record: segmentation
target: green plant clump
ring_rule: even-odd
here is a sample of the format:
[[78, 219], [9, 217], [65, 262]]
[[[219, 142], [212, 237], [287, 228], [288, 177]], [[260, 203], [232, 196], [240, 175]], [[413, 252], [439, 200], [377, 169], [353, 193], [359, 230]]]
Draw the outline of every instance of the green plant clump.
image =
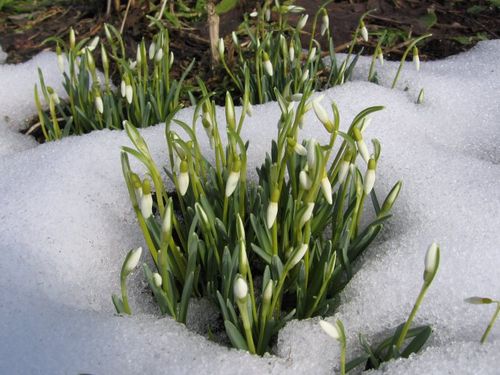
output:
[[[370, 107], [358, 113], [345, 133], [339, 129], [340, 117], [336, 104], [331, 105], [333, 117], [321, 106], [319, 98], [311, 99], [313, 82], [309, 81], [297, 102], [288, 101], [276, 90], [275, 94], [282, 111], [277, 128], [277, 137], [258, 172], [258, 183], [247, 182], [247, 144], [240, 135], [250, 104], [249, 79], [247, 75], [241, 116], [236, 118], [232, 96], [226, 93], [224, 141], [216, 117], [216, 106], [202, 83], [204, 98], [195, 105], [192, 125], [176, 120], [166, 126], [166, 136], [170, 163], [167, 173], [176, 190], [168, 192], [146, 143], [129, 121], [124, 125], [134, 147], [123, 147], [122, 166], [131, 201], [154, 264], [154, 270], [144, 264], [145, 275], [162, 314], [167, 314], [180, 322], [185, 322], [190, 297], [206, 297], [219, 307], [227, 335], [234, 347], [259, 354], [269, 352], [279, 329], [291, 318], [303, 319], [326, 313], [334, 304], [335, 298], [353, 275], [352, 264], [379, 234], [401, 189], [401, 182], [397, 182], [381, 205], [373, 188], [381, 147], [376, 139], [372, 140], [374, 152], [370, 154], [362, 134], [368, 123], [368, 116], [383, 107]], [[299, 135], [305, 112], [314, 110], [326, 131], [324, 143], [310, 139], [300, 142]], [[129, 154], [139, 160], [148, 171], [143, 179], [130, 169]], [[200, 148], [201, 128], [206, 133], [213, 151], [212, 161]], [[376, 216], [363, 228], [361, 223], [367, 201], [372, 202]], [[117, 312], [127, 313], [116, 299]]]

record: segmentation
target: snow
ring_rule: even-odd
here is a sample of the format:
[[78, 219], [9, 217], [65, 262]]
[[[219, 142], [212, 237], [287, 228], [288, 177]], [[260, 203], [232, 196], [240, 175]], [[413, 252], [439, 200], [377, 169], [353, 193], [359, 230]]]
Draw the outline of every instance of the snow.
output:
[[[129, 281], [133, 317], [116, 317], [110, 296], [119, 291], [119, 271], [126, 251], [143, 243], [131, 209], [120, 168], [120, 146], [130, 144], [124, 132], [105, 130], [38, 146], [30, 137], [16, 133], [34, 113], [33, 84], [37, 82], [36, 66], [41, 66], [47, 81], [61, 94], [55, 54], [43, 53], [23, 65], [0, 65], [0, 242], [2, 258], [0, 262], [0, 373], [113, 373], [134, 374], [138, 372], [180, 374], [198, 372], [227, 374], [286, 373], [329, 374], [338, 369], [339, 345], [321, 331], [316, 319], [290, 322], [280, 333], [275, 354], [261, 358], [221, 346], [197, 334], [204, 333], [216, 314], [200, 301], [193, 306], [187, 328], [167, 318], [160, 319], [145, 288], [142, 272], [136, 271]], [[409, 358], [391, 362], [375, 373], [404, 374], [495, 374], [500, 356], [500, 328], [495, 326], [485, 346], [478, 342], [493, 312], [493, 306], [466, 305], [462, 299], [474, 295], [498, 298], [500, 230], [500, 130], [498, 96], [500, 89], [500, 40], [483, 42], [469, 52], [440, 61], [421, 64], [421, 72], [416, 72], [412, 64], [406, 64], [396, 90], [389, 88], [398, 64], [386, 62], [379, 72], [381, 86], [365, 82], [370, 59], [361, 59], [354, 81], [325, 92], [324, 106], [334, 99], [340, 110], [344, 129], [357, 112], [370, 105], [383, 105], [387, 108], [375, 114], [364, 138], [377, 137], [383, 146], [374, 189], [383, 197], [398, 179], [405, 181], [390, 223], [358, 265], [358, 271], [342, 295], [342, 303], [336, 315], [327, 320], [343, 319], [348, 338], [348, 359], [359, 353], [358, 333], [363, 333], [374, 342], [406, 319], [421, 286], [425, 251], [434, 240], [441, 244], [441, 267], [416, 318], [415, 324], [432, 324], [434, 331], [424, 351]], [[254, 115], [246, 121], [243, 137], [250, 139], [249, 170], [260, 164], [276, 131], [279, 109], [275, 102], [254, 107]], [[159, 166], [168, 163], [162, 124], [142, 131]], [[303, 136], [324, 139], [324, 131], [312, 112], [307, 115]], [[415, 100], [421, 88], [425, 88], [425, 103], [417, 105]], [[178, 118], [191, 121], [192, 108], [180, 112]], [[203, 147], [208, 150], [208, 143], [201, 132]]]

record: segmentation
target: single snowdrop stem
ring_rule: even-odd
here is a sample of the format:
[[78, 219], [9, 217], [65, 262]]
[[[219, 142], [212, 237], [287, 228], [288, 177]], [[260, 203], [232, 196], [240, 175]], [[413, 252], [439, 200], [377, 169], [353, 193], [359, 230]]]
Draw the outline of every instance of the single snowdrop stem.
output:
[[335, 325], [330, 323], [325, 320], [321, 320], [319, 323], [324, 332], [332, 338], [340, 343], [341, 348], [340, 365], [340, 371], [341, 375], [345, 375], [346, 349], [346, 340], [345, 329], [341, 320], [337, 319]]
[[440, 254], [440, 249], [438, 244], [434, 243], [433, 242], [427, 251], [425, 258], [424, 283], [419, 294], [412, 310], [405, 324], [402, 329], [400, 334], [396, 342], [396, 348], [399, 352], [406, 338], [407, 334], [426, 293], [434, 278], [437, 272], [439, 266]]
[[471, 304], [491, 304], [495, 303], [497, 306], [493, 315], [486, 329], [481, 338], [481, 344], [485, 343], [489, 334], [500, 313], [500, 301], [494, 300], [490, 298], [484, 297], [470, 297], [464, 300], [464, 301]]
[[138, 247], [138, 248], [130, 250], [127, 255], [123, 264], [120, 275], [120, 281], [122, 298], [121, 299], [114, 295], [113, 295], [112, 299], [116, 309], [120, 313], [131, 314], [131, 311], [128, 300], [128, 295], [126, 287], [126, 280], [128, 276], [137, 266], [141, 256], [142, 252], [142, 247]]

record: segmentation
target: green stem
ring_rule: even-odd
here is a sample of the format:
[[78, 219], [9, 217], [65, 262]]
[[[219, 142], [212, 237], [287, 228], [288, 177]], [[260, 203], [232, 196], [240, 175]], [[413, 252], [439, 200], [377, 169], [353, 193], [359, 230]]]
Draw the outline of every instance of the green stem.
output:
[[420, 41], [433, 35], [431, 34], [426, 34], [414, 40], [407, 48], [402, 57], [400, 64], [395, 77], [391, 86], [392, 89], [395, 88], [397, 82], [399, 78], [400, 74], [405, 62], [407, 56], [410, 50]]
[[424, 283], [416, 301], [410, 314], [404, 326], [396, 343], [396, 349], [400, 352], [402, 346], [407, 334], [411, 324], [417, 312], [429, 286], [429, 284], [425, 283]]
[[500, 312], [500, 302], [495, 302], [497, 303], [497, 307], [495, 312], [490, 322], [481, 339], [481, 344], [483, 344], [486, 340], [497, 318]]
[[131, 310], [128, 301], [128, 295], [126, 287], [126, 276], [122, 275], [121, 278], [121, 287], [122, 299], [124, 311], [127, 314], [131, 315]]

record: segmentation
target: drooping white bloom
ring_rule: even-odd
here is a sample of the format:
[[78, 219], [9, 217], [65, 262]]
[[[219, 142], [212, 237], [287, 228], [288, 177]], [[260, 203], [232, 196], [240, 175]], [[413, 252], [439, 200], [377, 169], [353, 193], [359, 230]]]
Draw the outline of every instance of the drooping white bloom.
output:
[[165, 233], [170, 233], [172, 229], [172, 206], [171, 204], [167, 204], [164, 215], [164, 218], [162, 224], [162, 232]]
[[322, 17], [322, 22], [321, 26], [320, 35], [322, 36], [325, 34], [329, 27], [329, 18], [325, 11]]
[[95, 106], [98, 112], [102, 114], [104, 110], [103, 102], [101, 97], [100, 96], [96, 96], [95, 101]]
[[227, 90], [225, 100], [225, 110], [226, 120], [228, 127], [234, 129], [236, 124], [235, 115], [234, 103], [230, 93]]
[[240, 177], [240, 170], [236, 171], [231, 171], [228, 177], [226, 184], [225, 191], [225, 195], [226, 197], [230, 197], [233, 193], [239, 181]]
[[301, 83], [305, 83], [309, 78], [309, 69], [305, 69], [301, 77]]
[[125, 97], [126, 95], [126, 84], [124, 80], [122, 80], [120, 86], [120, 92], [122, 97]]
[[159, 288], [162, 286], [162, 278], [160, 274], [156, 272], [154, 273], [153, 274], [153, 282], [156, 287]]
[[337, 180], [339, 184], [342, 184], [344, 182], [346, 177], [349, 170], [350, 162], [343, 159], [340, 163], [339, 167], [338, 178]]
[[143, 190], [143, 195], [141, 196], [140, 203], [140, 208], [142, 216], [146, 219], [148, 219], [151, 215], [152, 217], [152, 208], [153, 204], [152, 195], [149, 193], [145, 193]]
[[236, 46], [239, 46], [239, 43], [237, 35], [234, 30], [231, 35], [232, 37], [233, 44]]
[[141, 64], [142, 59], [141, 50], [140, 44], [137, 45], [136, 54], [136, 60], [138, 64]]
[[255, 10], [253, 11], [248, 15], [252, 18], [254, 18], [258, 16], [258, 12]]
[[266, 52], [263, 52], [263, 63], [264, 69], [269, 76], [273, 76], [273, 67], [268, 55]]
[[324, 196], [328, 203], [331, 205], [333, 201], [332, 200], [332, 188], [328, 177], [326, 175], [322, 178], [321, 183], [321, 189]]
[[225, 50], [225, 47], [223, 38], [220, 38], [218, 42], [218, 49], [219, 55], [222, 59], [223, 58]]
[[353, 132], [354, 138], [356, 142], [359, 151], [364, 161], [367, 163], [370, 158], [369, 152], [365, 142], [364, 141], [361, 133], [359, 129], [355, 128], [354, 127]]
[[301, 258], [302, 259], [306, 253], [308, 249], [308, 244], [303, 243], [295, 254], [290, 262], [290, 267], [293, 267], [300, 262]]
[[180, 167], [179, 165], [180, 172], [178, 176], [178, 184], [179, 192], [183, 197], [186, 193], [189, 185], [189, 178], [188, 167], [187, 162], [183, 160], [183, 161], [180, 162]]
[[126, 85], [126, 98], [128, 103], [130, 104], [132, 103], [133, 95], [133, 89], [131, 85]]
[[173, 66], [174, 60], [175, 59], [173, 51], [170, 51], [169, 58], [169, 68], [171, 68]]
[[293, 40], [290, 42], [289, 49], [289, 59], [292, 64], [295, 59], [295, 50]]
[[328, 322], [322, 319], [319, 323], [324, 332], [334, 339], [340, 341], [341, 337], [341, 335], [337, 327]]
[[76, 40], [75, 33], [73, 28], [70, 28], [69, 39], [70, 48], [73, 49], [75, 46]]
[[272, 280], [269, 280], [264, 290], [263, 297], [262, 297], [264, 302], [270, 302], [272, 297], [273, 291], [273, 284]]
[[270, 201], [267, 210], [266, 221], [268, 229], [269, 229], [273, 226], [277, 216], [278, 208], [278, 203], [276, 202]]
[[156, 52], [156, 46], [155, 42], [152, 42], [150, 45], [148, 53], [149, 54], [149, 58], [151, 61], [154, 57]]
[[248, 294], [248, 286], [246, 282], [242, 277], [238, 277], [235, 281], [233, 286], [233, 290], [234, 296], [236, 300], [242, 300], [246, 298]]
[[366, 195], [370, 194], [374, 186], [376, 175], [375, 171], [376, 167], [376, 162], [374, 159], [370, 159], [368, 163], [368, 168], [365, 175], [363, 188]]
[[126, 261], [123, 268], [123, 272], [127, 275], [137, 266], [141, 256], [142, 252], [142, 247], [138, 247], [138, 248], [131, 250], [127, 255]]
[[367, 42], [368, 42], [368, 31], [365, 25], [364, 24], [363, 22], [362, 24], [361, 31], [361, 35], [364, 41]]
[[308, 166], [312, 171], [315, 167], [316, 163], [316, 147], [317, 141], [313, 138], [312, 138], [308, 141], [307, 148], [307, 160]]
[[302, 156], [306, 156], [307, 154], [307, 149], [301, 144], [297, 142], [296, 142], [293, 149], [298, 155]]
[[296, 29], [298, 30], [296, 31], [301, 31], [303, 29], [307, 22], [309, 15], [307, 14], [303, 14], [305, 15], [302, 15], [297, 23]]
[[472, 304], [490, 304], [494, 302], [492, 299], [486, 297], [482, 297], [474, 296], [475, 297], [470, 297], [465, 299], [464, 302]]
[[328, 114], [324, 108], [319, 102], [318, 100], [313, 100], [312, 104], [313, 108], [314, 111], [317, 117], [324, 126], [326, 130], [330, 133], [332, 132], [334, 128], [334, 124], [333, 123], [330, 119], [328, 115]]
[[306, 209], [302, 215], [300, 219], [300, 222], [299, 227], [301, 227], [312, 218], [312, 215], [315, 204], [314, 202], [308, 202], [307, 205]]
[[435, 275], [437, 271], [439, 264], [440, 252], [438, 244], [433, 242], [427, 251], [425, 258], [425, 265], [424, 280], [426, 283], [430, 283]]
[[312, 181], [308, 174], [305, 170], [301, 170], [301, 171], [299, 174], [299, 181], [301, 188], [305, 190], [309, 190], [310, 189], [312, 185]]
[[419, 56], [418, 49], [415, 45], [415, 47], [413, 47], [413, 61], [415, 65], [415, 68], [418, 72], [420, 69], [420, 61]]
[[316, 47], [312, 47], [309, 53], [307, 60], [307, 62], [313, 62], [316, 57], [317, 49]]

